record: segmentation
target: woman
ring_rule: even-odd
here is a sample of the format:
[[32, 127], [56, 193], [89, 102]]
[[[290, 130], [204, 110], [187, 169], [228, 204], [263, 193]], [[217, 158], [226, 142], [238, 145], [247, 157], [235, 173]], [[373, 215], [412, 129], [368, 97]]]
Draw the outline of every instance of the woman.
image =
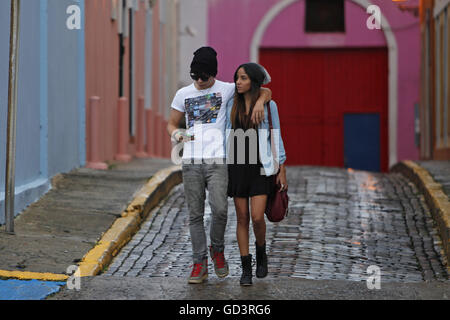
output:
[[266, 105], [264, 121], [257, 126], [249, 119], [258, 98], [261, 86], [269, 81], [267, 73], [263, 67], [254, 63], [249, 63], [239, 66], [234, 76], [236, 86], [234, 99], [227, 104], [227, 130], [232, 129], [230, 135], [227, 134], [228, 157], [227, 161], [229, 177], [228, 196], [234, 198], [237, 218], [237, 226], [236, 233], [241, 257], [242, 267], [241, 285], [252, 285], [252, 256], [249, 252], [249, 224], [251, 216], [256, 243], [256, 277], [263, 278], [268, 274], [265, 237], [266, 231], [266, 226], [264, 217], [267, 199], [273, 184], [273, 175], [276, 174], [276, 181], [281, 185], [283, 189], [287, 189], [286, 171], [284, 165], [286, 158], [283, 142], [279, 133], [280, 125], [276, 102], [270, 101], [270, 107], [274, 132], [271, 133], [279, 140], [275, 142], [278, 155], [276, 161], [280, 166], [278, 172], [272, 156], [271, 141], [271, 134], [269, 130], [268, 110]]

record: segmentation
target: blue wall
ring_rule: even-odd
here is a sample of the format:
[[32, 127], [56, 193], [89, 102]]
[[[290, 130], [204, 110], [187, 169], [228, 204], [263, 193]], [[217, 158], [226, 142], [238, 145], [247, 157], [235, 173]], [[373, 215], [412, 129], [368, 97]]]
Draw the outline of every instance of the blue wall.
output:
[[[84, 30], [68, 30], [66, 26], [67, 15], [66, 10], [68, 6], [74, 4], [83, 5], [84, 1], [64, 0], [22, 0], [21, 11], [21, 30], [19, 64], [19, 78], [17, 126], [16, 175], [16, 195], [15, 208], [16, 214], [22, 211], [25, 207], [38, 199], [49, 190], [51, 177], [60, 172], [67, 172], [84, 164], [85, 153], [84, 130]], [[4, 199], [6, 139], [9, 45], [9, 24], [10, 0], [1, 0], [0, 5], [0, 76], [0, 224], [4, 223]]]
[[40, 19], [39, 12], [39, 2], [31, 0], [22, 1], [21, 8], [21, 26], [19, 60], [19, 75], [17, 125], [16, 178], [18, 182], [17, 186], [33, 182], [40, 177], [40, 100], [39, 75], [40, 77], [39, 56]]
[[[8, 40], [10, 17], [9, 18], [10, 5], [9, 0], [4, 1], [0, 1], [0, 38], [2, 42], [0, 46], [0, 149], [0, 192], [4, 191], [5, 172], [5, 156], [6, 142], [7, 110], [8, 88], [8, 60], [9, 44]], [[0, 217], [2, 214], [0, 211]], [[1, 202], [2, 197], [0, 197]]]
[[[66, 21], [68, 16], [66, 12], [67, 7], [74, 4], [78, 4], [78, 1], [66, 0], [48, 0], [48, 58], [51, 62], [48, 66], [48, 137], [48, 168], [50, 176], [76, 168], [80, 165], [80, 131], [81, 127], [79, 113], [80, 103], [84, 104], [84, 95], [79, 97], [79, 85], [84, 86], [84, 67], [80, 62], [79, 35], [84, 30], [70, 30], [66, 28]], [[83, 81], [79, 82], [80, 76]], [[84, 50], [80, 53], [84, 55]]]

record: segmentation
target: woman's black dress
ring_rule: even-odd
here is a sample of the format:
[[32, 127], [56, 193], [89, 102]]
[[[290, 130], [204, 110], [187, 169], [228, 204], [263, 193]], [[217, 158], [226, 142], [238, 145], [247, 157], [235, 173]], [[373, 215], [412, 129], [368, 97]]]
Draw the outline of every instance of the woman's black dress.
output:
[[[234, 197], [249, 198], [258, 195], [263, 195], [270, 194], [273, 184], [272, 182], [273, 176], [269, 177], [265, 175], [260, 161], [259, 152], [259, 144], [257, 139], [251, 142], [256, 143], [257, 147], [253, 148], [257, 153], [257, 163], [250, 164], [250, 138], [246, 135], [245, 142], [245, 164], [238, 164], [238, 147], [237, 145], [239, 140], [232, 133], [229, 139], [234, 139], [234, 158], [232, 163], [228, 165], [229, 180], [228, 187], [228, 197]], [[238, 127], [233, 129], [243, 129], [244, 133], [248, 133], [247, 130], [256, 130], [256, 136], [258, 139], [258, 130], [252, 129], [246, 129], [238, 122]]]

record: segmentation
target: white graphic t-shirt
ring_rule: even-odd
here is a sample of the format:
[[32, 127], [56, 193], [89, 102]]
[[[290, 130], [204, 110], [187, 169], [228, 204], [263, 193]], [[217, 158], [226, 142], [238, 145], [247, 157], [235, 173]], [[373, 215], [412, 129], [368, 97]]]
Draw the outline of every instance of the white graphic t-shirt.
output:
[[174, 97], [171, 107], [185, 114], [186, 119], [187, 133], [194, 135], [194, 141], [185, 142], [184, 146], [183, 159], [204, 159], [225, 158], [224, 138], [226, 121], [226, 105], [229, 99], [233, 98], [235, 90], [235, 84], [215, 80], [214, 85], [210, 88], [203, 90], [196, 89], [194, 83], [179, 90]]

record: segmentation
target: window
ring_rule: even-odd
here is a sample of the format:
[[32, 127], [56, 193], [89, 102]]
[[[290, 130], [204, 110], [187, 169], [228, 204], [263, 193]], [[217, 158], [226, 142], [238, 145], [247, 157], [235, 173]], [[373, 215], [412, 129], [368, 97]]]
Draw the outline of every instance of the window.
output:
[[345, 17], [344, 0], [306, 0], [306, 20], [305, 32], [345, 32]]

